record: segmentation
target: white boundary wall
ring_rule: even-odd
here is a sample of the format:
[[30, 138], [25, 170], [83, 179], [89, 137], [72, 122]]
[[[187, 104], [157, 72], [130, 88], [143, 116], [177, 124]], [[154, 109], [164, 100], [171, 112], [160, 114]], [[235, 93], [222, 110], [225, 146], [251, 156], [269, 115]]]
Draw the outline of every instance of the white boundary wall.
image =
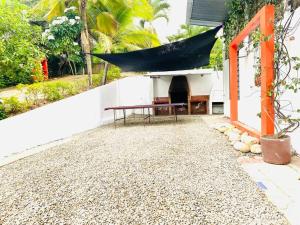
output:
[[[0, 121], [0, 158], [6, 156], [23, 151], [27, 149], [72, 136], [72, 135], [95, 128], [113, 121], [113, 111], [104, 111], [104, 108], [112, 106], [124, 105], [147, 104], [151, 103], [153, 98], [150, 90], [152, 90], [152, 80], [148, 77], [137, 76], [121, 79], [111, 83], [59, 101], [13, 117]], [[129, 110], [128, 114], [132, 113]]]

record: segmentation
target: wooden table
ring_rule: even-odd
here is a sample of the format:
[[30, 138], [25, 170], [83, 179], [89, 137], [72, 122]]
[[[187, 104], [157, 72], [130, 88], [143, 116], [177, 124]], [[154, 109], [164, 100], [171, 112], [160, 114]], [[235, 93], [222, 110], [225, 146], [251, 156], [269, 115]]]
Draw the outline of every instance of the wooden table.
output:
[[[182, 107], [188, 105], [185, 103], [172, 103], [168, 104], [157, 104], [141, 105], [125, 106], [109, 107], [104, 109], [107, 110], [113, 110], [114, 114], [114, 124], [116, 128], [116, 121], [121, 120], [125, 121], [124, 122], [124, 126], [126, 123], [126, 110], [131, 109], [142, 109], [144, 121], [145, 124], [145, 120], [148, 119], [150, 124], [151, 120], [150, 108], [151, 109], [152, 109], [160, 107], [170, 107], [174, 109], [174, 116], [176, 123], [177, 121], [177, 114], [175, 108], [178, 107]], [[123, 112], [123, 117], [118, 119], [116, 116], [116, 111], [118, 110], [122, 110]], [[147, 114], [145, 117], [145, 109], [147, 109]]]

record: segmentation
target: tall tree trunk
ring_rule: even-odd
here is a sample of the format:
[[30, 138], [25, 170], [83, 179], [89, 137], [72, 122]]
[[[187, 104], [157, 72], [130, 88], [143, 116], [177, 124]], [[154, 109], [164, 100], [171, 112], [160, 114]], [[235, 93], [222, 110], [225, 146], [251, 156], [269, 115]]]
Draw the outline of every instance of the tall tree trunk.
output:
[[91, 50], [89, 36], [88, 28], [87, 23], [87, 17], [86, 8], [87, 0], [80, 0], [80, 13], [83, 24], [83, 29], [81, 33], [81, 42], [82, 48], [85, 54], [85, 60], [87, 68], [88, 79], [88, 83], [89, 87], [92, 87], [92, 67], [91, 54], [90, 56]]
[[105, 85], [107, 81], [107, 76], [109, 67], [109, 63], [107, 62], [105, 62], [104, 71], [102, 79], [102, 85]]

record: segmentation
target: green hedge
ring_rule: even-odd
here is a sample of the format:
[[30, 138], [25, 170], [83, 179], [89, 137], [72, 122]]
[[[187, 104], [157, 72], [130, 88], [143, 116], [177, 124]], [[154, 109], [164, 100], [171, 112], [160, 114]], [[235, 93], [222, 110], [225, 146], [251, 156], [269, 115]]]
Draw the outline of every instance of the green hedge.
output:
[[[21, 95], [18, 97], [14, 96], [7, 98], [3, 98], [0, 107], [0, 120], [7, 118], [9, 116], [15, 115], [44, 105], [50, 102], [53, 102], [82, 92], [87, 90], [88, 84], [87, 77], [86, 77], [75, 80], [67, 81], [69, 80], [61, 81], [62, 80], [54, 81], [50, 81], [31, 84], [21, 84], [17, 85], [17, 89], [20, 91]], [[112, 81], [116, 79], [120, 78], [120, 70], [115, 67], [111, 67], [108, 74], [108, 81]], [[102, 77], [102, 74], [93, 75], [93, 86], [96, 87], [100, 85]]]

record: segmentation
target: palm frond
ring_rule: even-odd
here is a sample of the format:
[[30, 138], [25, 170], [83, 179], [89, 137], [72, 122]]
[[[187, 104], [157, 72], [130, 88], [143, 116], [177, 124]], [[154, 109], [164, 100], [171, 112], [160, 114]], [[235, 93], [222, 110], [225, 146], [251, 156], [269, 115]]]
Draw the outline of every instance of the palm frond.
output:
[[98, 31], [107, 35], [113, 36], [117, 33], [118, 23], [115, 19], [111, 14], [107, 12], [103, 12], [96, 17], [96, 22], [97, 20], [96, 26]]
[[161, 18], [163, 18], [168, 22], [169, 22], [169, 18], [166, 14], [160, 13], [161, 14], [156, 14], [154, 18], [154, 20]]

